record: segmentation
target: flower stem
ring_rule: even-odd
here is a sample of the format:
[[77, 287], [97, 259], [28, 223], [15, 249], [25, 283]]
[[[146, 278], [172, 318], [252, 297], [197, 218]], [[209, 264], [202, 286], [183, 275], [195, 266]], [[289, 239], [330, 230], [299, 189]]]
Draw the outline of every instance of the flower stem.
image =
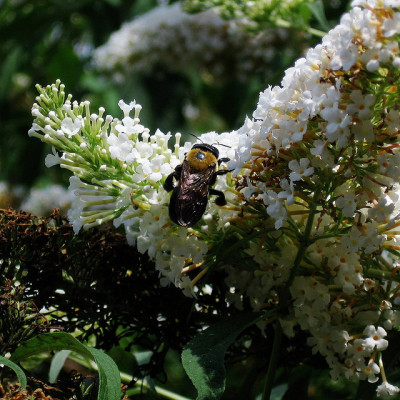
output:
[[[304, 29], [309, 33], [314, 36], [321, 37], [321, 38], [325, 36], [326, 34], [326, 32], [313, 28], [309, 26], [304, 27]], [[274, 21], [274, 22], [276, 26], [288, 29], [293, 28], [293, 27], [290, 22], [287, 21], [279, 18]]]
[[383, 381], [386, 382], [387, 382], [387, 380], [384, 368], [382, 357], [382, 353], [380, 351], [379, 356], [379, 365], [382, 378]]
[[278, 320], [274, 325], [274, 335], [271, 354], [270, 358], [266, 377], [263, 391], [262, 400], [269, 400], [271, 395], [272, 388], [274, 380], [275, 373], [279, 357], [282, 337], [282, 329]]
[[[314, 216], [316, 213], [316, 206], [313, 202], [311, 204], [308, 217], [306, 225], [304, 232], [299, 239], [299, 248], [295, 259], [293, 268], [292, 268], [290, 277], [287, 283], [288, 288], [290, 286], [296, 274], [298, 267], [300, 264], [307, 248], [310, 244], [311, 229], [313, 228]], [[314, 198], [318, 199], [319, 193], [316, 193]]]

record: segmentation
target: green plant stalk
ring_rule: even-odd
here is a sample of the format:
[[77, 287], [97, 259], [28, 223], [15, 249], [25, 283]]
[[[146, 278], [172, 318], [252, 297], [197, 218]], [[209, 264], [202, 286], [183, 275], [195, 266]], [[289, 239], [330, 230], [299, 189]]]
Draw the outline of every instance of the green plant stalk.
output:
[[[310, 210], [306, 225], [304, 232], [299, 239], [299, 247], [289, 279], [286, 286], [288, 288], [291, 284], [296, 274], [296, 272], [303, 258], [305, 252], [307, 248], [310, 244], [310, 239], [311, 231], [313, 227], [314, 217], [317, 212], [315, 203], [311, 203]], [[317, 199], [320, 192], [316, 192], [314, 198]]]
[[393, 278], [393, 280], [398, 282], [400, 281], [400, 277], [396, 276], [393, 276], [393, 272], [389, 271], [385, 271], [379, 270], [375, 268], [371, 268], [366, 271], [365, 272], [365, 276], [377, 279], [388, 279]]
[[274, 325], [274, 337], [273, 341], [271, 354], [268, 367], [263, 390], [262, 400], [269, 400], [271, 393], [275, 375], [277, 365], [279, 357], [281, 345], [282, 335], [282, 329], [278, 320]]
[[[309, 26], [305, 26], [307, 27], [304, 27], [305, 31], [310, 34], [317, 37], [324, 37], [326, 34], [326, 32], [313, 28]], [[279, 18], [273, 21], [273, 23], [278, 27], [285, 28], [287, 29], [292, 28], [292, 25], [287, 21]]]
[[[310, 208], [310, 213], [309, 213], [304, 232], [299, 239], [299, 244], [300, 244], [288, 282], [282, 294], [283, 296], [282, 305], [285, 309], [289, 301], [289, 288], [296, 274], [296, 272], [303, 258], [305, 252], [310, 243], [310, 238], [314, 220], [314, 217], [317, 212], [316, 209], [316, 203], [312, 202]], [[270, 398], [271, 392], [280, 351], [282, 336], [282, 328], [278, 320], [274, 325], [274, 339], [266, 377], [263, 391], [262, 400], [269, 400]], [[319, 192], [315, 192], [314, 199], [318, 199], [319, 195]]]
[[[192, 400], [188, 398], [175, 393], [166, 389], [162, 388], [158, 386], [155, 386], [155, 387], [157, 394], [162, 396], [165, 398], [175, 400]], [[125, 373], [120, 372], [121, 379], [122, 381], [128, 383], [132, 381], [133, 379], [134, 378], [130, 375]], [[151, 390], [151, 387], [147, 384], [145, 380], [138, 380], [136, 384], [142, 386], [140, 387], [144, 387], [147, 389]], [[132, 389], [132, 394], [134, 394], [134, 391], [138, 390], [138, 388], [134, 388]], [[129, 389], [126, 394], [130, 395], [130, 391]]]
[[[167, 399], [176, 400], [192, 400], [188, 398], [177, 394], [168, 390], [155, 386], [157, 394]], [[141, 385], [141, 387], [135, 388], [130, 389], [126, 391], [126, 395], [128, 396], [132, 396], [139, 395], [143, 394], [143, 388], [145, 388], [151, 390], [150, 386], [143, 380], [138, 380], [136, 385]], [[125, 382], [124, 376], [126, 376], [126, 382], [131, 381], [133, 377], [127, 374], [121, 373], [121, 380]]]

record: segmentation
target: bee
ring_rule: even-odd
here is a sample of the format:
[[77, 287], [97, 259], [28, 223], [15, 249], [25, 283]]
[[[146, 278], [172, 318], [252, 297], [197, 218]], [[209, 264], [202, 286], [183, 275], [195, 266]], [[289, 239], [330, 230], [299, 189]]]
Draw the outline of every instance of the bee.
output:
[[[216, 183], [217, 176], [226, 174], [232, 170], [218, 170], [217, 168], [221, 163], [229, 161], [229, 158], [223, 158], [219, 159], [219, 152], [217, 148], [209, 144], [201, 143], [199, 144], [194, 144], [190, 151], [186, 154], [183, 163], [177, 166], [173, 172], [167, 177], [163, 186], [166, 191], [172, 191], [169, 207], [169, 216], [172, 221], [181, 226], [188, 227], [192, 226], [200, 220], [206, 209], [208, 201], [208, 195], [213, 195], [217, 196], [215, 203], [220, 206], [226, 204], [224, 193], [211, 187]], [[174, 187], [174, 179], [179, 183]]]

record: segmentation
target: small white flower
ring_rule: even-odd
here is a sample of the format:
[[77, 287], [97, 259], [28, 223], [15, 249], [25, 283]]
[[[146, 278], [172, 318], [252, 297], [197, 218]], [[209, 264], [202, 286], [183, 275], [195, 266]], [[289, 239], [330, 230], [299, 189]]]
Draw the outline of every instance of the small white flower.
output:
[[[363, 245], [366, 239], [362, 234], [360, 230], [353, 226], [349, 233], [342, 237], [341, 242], [347, 249], [349, 252], [353, 252], [357, 251], [362, 248]], [[352, 210], [351, 215], [353, 215], [354, 211], [353, 212]]]
[[143, 132], [144, 130], [144, 126], [140, 124], [134, 119], [128, 116], [128, 117], [123, 118], [122, 123], [123, 124], [118, 124], [114, 127], [119, 133], [123, 133], [129, 136], [133, 134], [138, 134]]
[[52, 147], [52, 153], [54, 154], [50, 154], [46, 155], [45, 160], [45, 166], [49, 168], [55, 165], [56, 165], [60, 164], [61, 158], [54, 147]]
[[388, 196], [379, 199], [378, 204], [371, 208], [369, 210], [368, 214], [371, 219], [376, 219], [377, 222], [383, 222], [388, 219], [392, 212], [393, 212], [395, 205], [393, 204]]
[[162, 178], [164, 176], [168, 175], [172, 172], [172, 168], [170, 164], [165, 160], [165, 155], [158, 155], [147, 161], [142, 163], [137, 169], [139, 173], [142, 172], [144, 179], [148, 179], [152, 182], [159, 182]]
[[390, 310], [385, 310], [384, 315], [385, 319], [383, 323], [385, 328], [389, 330], [391, 328], [400, 326], [400, 311], [396, 310], [393, 310], [389, 309]]
[[391, 109], [390, 109], [385, 118], [385, 123], [387, 124], [388, 132], [392, 134], [397, 132], [400, 128], [400, 111], [393, 108]]
[[135, 107], [136, 103], [136, 101], [135, 100], [130, 102], [129, 104], [126, 103], [122, 100], [121, 99], [118, 103], [118, 105], [123, 112], [124, 113], [124, 117], [128, 117], [130, 113], [131, 110]]
[[355, 139], [362, 141], [373, 142], [374, 138], [375, 140], [374, 128], [373, 124], [368, 120], [363, 120], [351, 127], [351, 129], [355, 136]]
[[350, 336], [348, 332], [345, 330], [336, 330], [332, 332], [331, 336], [332, 344], [332, 348], [338, 353], [345, 353], [346, 350], [348, 346], [350, 340]]
[[290, 181], [290, 182], [286, 179], [282, 179], [280, 182], [280, 187], [284, 190], [278, 193], [278, 198], [281, 199], [285, 199], [288, 206], [289, 205], [294, 204], [294, 188], [293, 181]]
[[118, 136], [113, 133], [111, 133], [107, 140], [109, 147], [109, 151], [112, 158], [115, 158], [121, 161], [124, 161], [128, 163], [132, 163], [134, 159], [134, 155], [132, 153], [134, 142], [130, 140], [128, 136], [124, 133], [120, 133]]
[[347, 351], [348, 355], [350, 355], [353, 359], [355, 361], [363, 360], [365, 356], [366, 357], [369, 357], [371, 354], [371, 350], [365, 346], [364, 340], [360, 338], [353, 340], [349, 345]]
[[367, 239], [364, 244], [364, 249], [367, 254], [371, 253], [381, 246], [385, 240], [384, 235], [379, 234], [378, 227], [378, 221], [372, 220], [363, 224], [362, 229], [364, 235]]
[[360, 378], [367, 378], [369, 383], [373, 383], [377, 382], [379, 378], [376, 375], [380, 373], [380, 369], [378, 365], [373, 362], [363, 368], [360, 373]]
[[310, 153], [314, 155], [322, 155], [327, 146], [328, 142], [327, 142], [320, 140], [316, 140], [312, 143], [314, 147], [310, 149]]
[[82, 126], [82, 121], [80, 118], [76, 118], [74, 121], [69, 117], [65, 117], [67, 118], [64, 118], [61, 124], [61, 128], [62, 132], [70, 138], [75, 135], [81, 130]]
[[41, 128], [37, 123], [33, 123], [31, 128], [29, 129], [28, 134], [29, 136], [36, 135], [34, 134], [38, 132], [42, 129]]
[[[363, 277], [361, 273], [360, 274], [361, 268], [357, 265], [347, 264], [347, 260], [341, 264], [336, 276], [334, 279], [335, 283], [341, 286], [343, 290], [343, 292], [350, 295], [354, 294], [356, 287], [360, 286], [363, 282]], [[341, 256], [340, 260], [344, 259]]]
[[349, 115], [339, 108], [338, 103], [336, 103], [331, 107], [326, 107], [320, 112], [321, 116], [329, 123], [326, 126], [327, 137], [330, 142], [336, 141], [337, 137], [335, 133], [338, 129], [342, 128], [342, 129], [346, 128], [350, 124], [352, 120]]
[[256, 186], [254, 186], [251, 182], [250, 177], [246, 177], [246, 186], [244, 190], [244, 196], [248, 201], [254, 193], [259, 193], [260, 191], [260, 189]]
[[291, 171], [292, 171], [289, 176], [289, 177], [292, 182], [300, 180], [304, 177], [312, 175], [314, 171], [314, 167], [309, 167], [310, 160], [306, 158], [301, 158], [300, 162], [296, 160], [291, 160], [288, 165]]
[[383, 398], [387, 398], [396, 395], [400, 391], [399, 387], [392, 385], [386, 381], [384, 381], [376, 388], [377, 396]]
[[373, 72], [378, 70], [381, 62], [387, 62], [390, 57], [390, 52], [383, 48], [381, 43], [375, 43], [375, 47], [370, 48], [362, 54], [361, 58], [364, 63], [366, 63], [366, 67], [368, 71]]
[[400, 13], [394, 13], [393, 17], [387, 18], [384, 22], [382, 26], [382, 31], [384, 32], [384, 36], [387, 37], [391, 37], [400, 32]]
[[365, 339], [365, 343], [366, 347], [368, 347], [372, 349], [376, 349], [375, 348], [379, 351], [385, 350], [388, 346], [388, 341], [383, 338], [387, 336], [385, 329], [379, 326], [377, 328], [373, 325], [369, 325], [364, 329], [363, 334], [368, 337]]
[[[75, 196], [72, 202], [72, 205], [67, 214], [69, 222], [72, 224], [73, 228], [75, 234], [77, 234], [83, 226], [84, 222], [81, 216], [83, 210], [85, 206], [85, 202], [78, 196]], [[69, 190], [71, 190], [71, 186], [75, 185], [74, 184], [70, 178], [70, 182], [71, 184]]]
[[356, 198], [356, 197], [353, 193], [349, 192], [348, 192], [343, 195], [343, 196], [338, 198], [335, 202], [337, 207], [341, 208], [344, 216], [349, 217], [353, 217], [355, 211], [357, 207]]
[[182, 276], [178, 283], [180, 288], [181, 288], [184, 295], [188, 297], [193, 297], [194, 295], [194, 287], [191, 280], [188, 276]]
[[270, 190], [263, 193], [263, 200], [265, 205], [268, 205], [267, 209], [267, 213], [275, 220], [275, 229], [279, 229], [283, 226], [283, 222], [287, 217], [287, 213], [282, 201], [274, 191]]
[[355, 90], [350, 94], [350, 98], [353, 102], [347, 106], [346, 110], [349, 114], [353, 115], [357, 113], [359, 118], [364, 120], [368, 120], [371, 116], [371, 112], [370, 108], [375, 102], [376, 96], [372, 94], [368, 94], [364, 97], [361, 90]]

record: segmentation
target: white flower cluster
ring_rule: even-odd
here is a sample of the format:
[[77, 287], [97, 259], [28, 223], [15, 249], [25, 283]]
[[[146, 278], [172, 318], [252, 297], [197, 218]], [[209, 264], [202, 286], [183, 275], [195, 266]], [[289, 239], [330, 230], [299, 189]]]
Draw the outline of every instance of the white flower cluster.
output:
[[[287, 70], [281, 87], [268, 88], [262, 93], [252, 119], [248, 118], [238, 131], [218, 135], [212, 132], [201, 136], [203, 142], [220, 146], [220, 157], [229, 157], [234, 178], [218, 176], [216, 189], [224, 191], [228, 206], [219, 208], [212, 200], [200, 222], [188, 229], [171, 224], [168, 213], [169, 194], [161, 186], [165, 179], [183, 159], [191, 144], [180, 145], [180, 134], [175, 135], [173, 151], [167, 145], [172, 136], [158, 131], [153, 135], [139, 122], [139, 104], [119, 102], [124, 115], [122, 120], [108, 116], [103, 119], [104, 109], [91, 115], [88, 103], [71, 102], [60, 83], [42, 89], [32, 112], [36, 119], [29, 133], [54, 146], [55, 150], [45, 159], [48, 166], [57, 164], [73, 172], [70, 189], [76, 195], [69, 215], [76, 231], [112, 220], [116, 226], [124, 225], [128, 240], [153, 259], [165, 285], [171, 282], [191, 295], [198, 278], [213, 267], [224, 265], [229, 292], [226, 301], [241, 307], [246, 297], [256, 310], [279, 306], [276, 314], [286, 335], [294, 336], [299, 329], [309, 332], [308, 345], [325, 357], [334, 377], [356, 377], [373, 382], [383, 379], [377, 391], [380, 396], [395, 394], [400, 390], [386, 381], [382, 353], [388, 346], [387, 332], [400, 325], [398, 270], [400, 266], [400, 162], [399, 59], [400, 16], [398, 0], [354, 1], [352, 10], [342, 18], [341, 23], [324, 37], [323, 41]], [[192, 282], [187, 274], [200, 270]]]
[[[174, 150], [168, 149], [168, 143], [172, 135], [163, 133], [159, 130], [153, 135], [140, 123], [139, 114], [142, 107], [134, 102], [127, 104], [120, 100], [119, 105], [124, 115], [122, 120], [108, 116], [103, 119], [104, 109], [100, 109], [98, 114], [90, 114], [89, 102], [71, 103], [71, 95], [65, 100], [64, 86], [59, 82], [44, 89], [38, 86], [40, 93], [31, 111], [36, 120], [28, 134], [54, 146], [53, 153], [46, 157], [46, 163], [48, 167], [59, 164], [63, 168], [69, 169], [74, 174], [70, 179], [69, 191], [74, 194], [71, 207], [67, 213], [76, 233], [83, 227], [87, 229], [111, 220], [116, 227], [124, 225], [128, 242], [136, 245], [141, 252], [147, 252], [163, 276], [162, 280], [164, 284], [172, 283], [189, 295], [193, 292], [192, 280], [183, 273], [203, 264], [208, 248], [207, 244], [199, 239], [203, 232], [207, 231], [209, 225], [224, 224], [224, 219], [215, 220], [214, 214], [223, 215], [223, 211], [216, 211], [217, 206], [212, 205], [200, 224], [199, 232], [188, 234], [188, 230], [174, 225], [169, 219], [168, 208], [170, 195], [162, 186], [163, 181], [184, 158], [185, 153], [193, 146], [189, 143], [180, 146], [180, 133], [175, 134]], [[200, 139], [208, 143], [222, 143], [229, 140], [229, 145], [235, 144], [232, 139], [236, 136], [228, 134], [220, 135], [212, 132], [204, 135]], [[233, 155], [233, 148], [221, 147], [221, 156]], [[217, 186], [221, 190], [226, 190], [228, 184], [221, 179]], [[129, 115], [134, 109], [134, 117]], [[227, 198], [234, 195], [228, 193]]]
[[282, 52], [293, 53], [294, 38], [291, 37], [291, 49], [285, 50], [284, 44], [288, 39], [287, 31], [283, 29], [268, 30], [256, 36], [245, 32], [239, 22], [231, 22], [224, 20], [212, 11], [207, 11], [197, 14], [187, 14], [181, 10], [181, 4], [178, 2], [171, 5], [163, 4], [123, 25], [120, 30], [113, 33], [107, 43], [95, 50], [94, 55], [94, 61], [99, 69], [112, 72], [116, 78], [120, 79], [133, 70], [149, 72], [155, 67], [161, 66], [170, 70], [186, 73], [189, 67], [197, 71], [202, 70], [220, 78], [229, 75], [235, 74], [240, 78], [253, 74], [258, 70], [262, 71], [265, 76], [276, 54], [276, 46]]
[[[243, 201], [254, 210], [256, 204], [264, 204], [278, 231], [250, 241], [248, 253], [259, 267], [254, 271], [236, 266], [227, 267], [227, 284], [236, 289], [231, 291], [230, 300], [239, 305], [244, 292], [256, 309], [263, 308], [267, 293], [276, 297], [275, 287], [289, 285], [290, 296], [280, 302], [290, 299], [292, 306], [288, 316], [280, 320], [287, 336], [293, 336], [298, 328], [310, 332], [309, 345], [325, 357], [334, 377], [358, 377], [376, 383], [380, 374], [384, 382], [379, 386], [378, 395], [396, 394], [400, 389], [387, 383], [382, 362], [378, 362], [380, 351], [387, 349], [386, 331], [400, 325], [400, 312], [397, 305], [399, 285], [396, 273], [399, 267], [400, 213], [400, 147], [398, 135], [400, 127], [400, 112], [398, 108], [400, 12], [394, 8], [400, 6], [400, 1], [373, 0], [353, 2], [352, 10], [343, 16], [340, 24], [326, 35], [321, 44], [309, 50], [307, 55], [286, 71], [281, 87], [268, 87], [261, 95], [252, 120], [248, 119], [238, 132], [239, 142], [236, 155], [228, 165], [242, 182]], [[271, 229], [268, 219], [263, 231]]]
[[46, 216], [52, 213], [54, 208], [59, 208], [61, 212], [66, 212], [70, 207], [74, 197], [73, 194], [61, 185], [50, 185], [43, 188], [34, 188], [30, 190], [20, 207], [24, 211], [29, 212], [37, 216]]

